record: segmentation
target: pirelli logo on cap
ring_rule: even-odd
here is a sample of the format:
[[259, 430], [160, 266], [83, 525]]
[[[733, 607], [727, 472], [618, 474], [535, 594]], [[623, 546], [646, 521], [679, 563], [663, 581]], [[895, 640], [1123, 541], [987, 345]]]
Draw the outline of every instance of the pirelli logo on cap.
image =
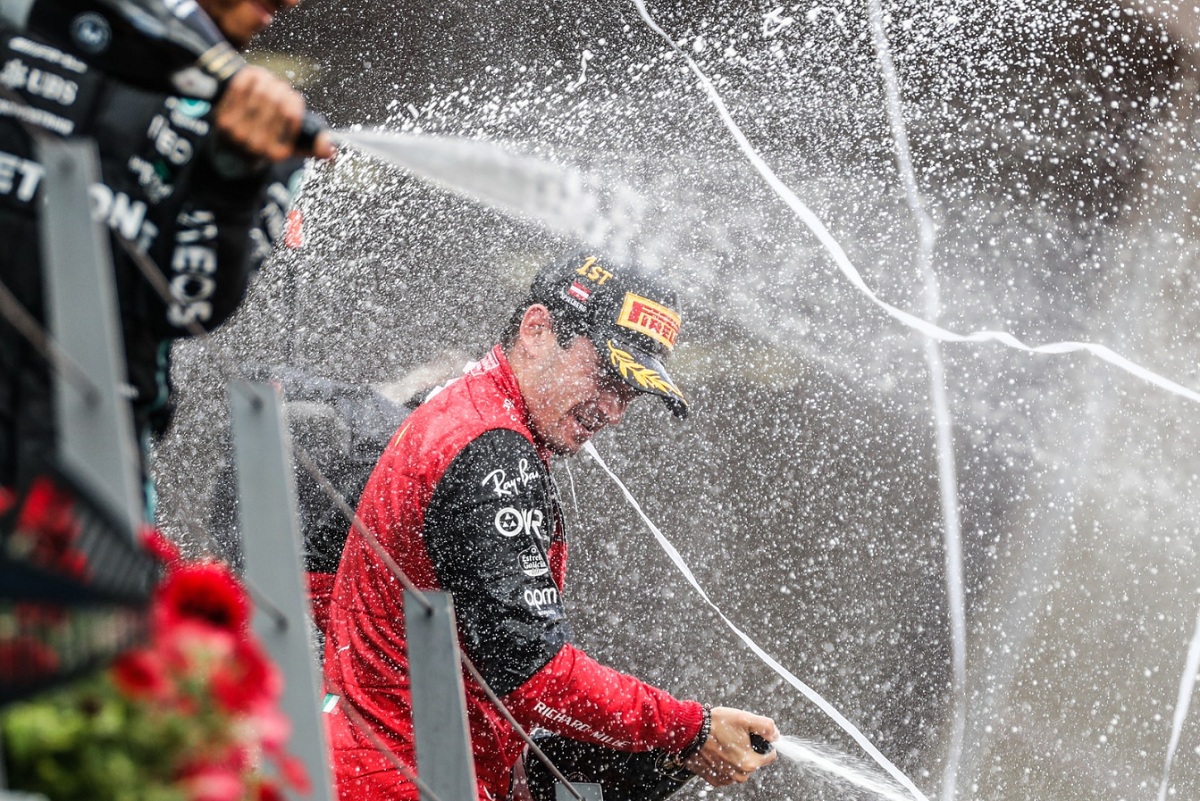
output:
[[617, 319], [618, 325], [643, 334], [660, 343], [669, 350], [673, 348], [681, 326], [681, 319], [679, 314], [659, 303], [632, 293], [626, 293], [623, 307]]

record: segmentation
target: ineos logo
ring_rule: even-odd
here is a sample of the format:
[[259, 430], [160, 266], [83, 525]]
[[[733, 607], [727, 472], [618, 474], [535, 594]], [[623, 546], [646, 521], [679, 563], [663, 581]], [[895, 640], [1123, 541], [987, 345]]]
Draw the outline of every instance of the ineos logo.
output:
[[524, 595], [524, 602], [531, 607], [540, 607], [559, 604], [558, 590], [552, 587], [550, 588], [530, 588], [525, 590]]
[[100, 54], [107, 50], [111, 42], [112, 34], [110, 25], [106, 18], [96, 12], [86, 12], [75, 17], [71, 23], [70, 30], [73, 38], [82, 50], [92, 54]]

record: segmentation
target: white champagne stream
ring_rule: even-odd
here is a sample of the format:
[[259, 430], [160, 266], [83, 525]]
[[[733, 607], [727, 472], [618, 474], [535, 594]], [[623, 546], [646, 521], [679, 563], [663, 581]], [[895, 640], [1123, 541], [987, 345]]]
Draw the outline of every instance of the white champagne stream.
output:
[[[942, 801], [954, 801], [966, 726], [966, 631], [960, 513], [951, 416], [945, 383], [944, 367], [938, 341], [927, 336], [924, 340], [925, 357], [928, 368], [935, 426], [940, 495], [943, 515], [943, 534], [947, 600], [950, 618], [952, 731], [943, 776]], [[880, 0], [868, 0], [870, 20], [875, 47], [886, 91], [888, 115], [896, 148], [896, 157], [908, 204], [919, 226], [918, 270], [925, 286], [927, 319], [936, 321], [940, 313], [939, 282], [932, 266], [937, 230], [918, 187], [905, 127], [897, 74], [891, 57]]]
[[623, 483], [601, 458], [592, 443], [588, 442], [581, 449], [604, 470], [621, 491], [628, 502], [647, 526], [665, 552], [691, 585], [734, 633], [766, 664], [819, 708], [853, 738], [877, 763], [910, 792], [913, 798], [919, 801], [930, 801], [908, 777], [881, 753], [860, 730], [819, 694], [781, 665], [735, 625], [707, 595], [677, 550], [643, 511], [638, 502]]
[[1027, 345], [1007, 332], [986, 330], [964, 335], [950, 331], [891, 305], [879, 298], [866, 284], [841, 247], [818, 217], [779, 179], [749, 142], [734, 120], [712, 83], [691, 57], [673, 41], [650, 17], [642, 0], [632, 0], [646, 24], [684, 58], [727, 128], [747, 158], [771, 188], [793, 211], [825, 247], [844, 276], [865, 296], [897, 321], [927, 336], [942, 342], [997, 342], [1017, 350], [1041, 354], [1058, 354], [1085, 351], [1149, 383], [1200, 404], [1200, 393], [1146, 369], [1102, 345], [1086, 342], [1065, 341], [1038, 346]]
[[834, 779], [866, 791], [885, 801], [909, 801], [910, 795], [892, 781], [834, 749], [822, 743], [810, 741], [788, 735], [775, 742], [774, 746], [779, 754], [801, 768], [820, 771], [824, 779]]
[[1158, 795], [1158, 801], [1165, 801], [1168, 791], [1170, 773], [1174, 757], [1179, 741], [1183, 725], [1188, 713], [1191, 698], [1200, 668], [1200, 614], [1198, 614], [1196, 626], [1189, 648], [1182, 677], [1180, 682], [1171, 735], [1165, 758], [1163, 776]]
[[428, 183], [524, 220], [532, 219], [549, 230], [587, 244], [601, 247], [618, 258], [628, 255], [630, 245], [628, 232], [634, 229], [633, 222], [642, 217], [641, 198], [628, 187], [615, 180], [598, 181], [578, 169], [519, 154], [490, 141], [378, 131], [338, 130], [332, 132], [336, 141], [400, 167]]
[[517, 216], [536, 213], [540, 223], [555, 232], [577, 237], [590, 244], [601, 244], [603, 231], [581, 229], [582, 221], [589, 218], [594, 221], [602, 218], [599, 199], [589, 192], [582, 175], [576, 170], [510, 152], [491, 142], [379, 131], [338, 130], [332, 133], [339, 144], [348, 144], [380, 159], [400, 166], [422, 179], [449, 191], [463, 193], [475, 200]]

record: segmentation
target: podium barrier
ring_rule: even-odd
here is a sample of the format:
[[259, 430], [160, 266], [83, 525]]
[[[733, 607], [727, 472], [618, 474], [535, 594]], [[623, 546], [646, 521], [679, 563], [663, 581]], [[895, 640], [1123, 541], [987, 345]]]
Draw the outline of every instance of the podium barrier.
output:
[[278, 395], [271, 385], [232, 380], [229, 390], [246, 578], [263, 595], [275, 614], [266, 614], [258, 603], [253, 627], [284, 675], [283, 709], [292, 722], [292, 750], [309, 768], [312, 790], [307, 797], [316, 801], [330, 801], [333, 797], [326, 728], [320, 709], [321, 694], [302, 568], [294, 486]]

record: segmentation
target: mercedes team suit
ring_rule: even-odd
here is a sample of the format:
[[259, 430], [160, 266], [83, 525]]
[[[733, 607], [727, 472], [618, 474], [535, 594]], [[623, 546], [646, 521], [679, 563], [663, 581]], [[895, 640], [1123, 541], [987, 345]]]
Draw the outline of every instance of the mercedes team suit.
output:
[[[77, 55], [37, 36], [0, 27], [0, 279], [35, 318], [44, 320], [38, 208], [43, 170], [34, 153], [33, 137], [94, 138], [100, 155], [100, 181], [90, 189], [93, 217], [110, 228], [116, 285], [130, 389], [139, 434], [161, 434], [170, 420], [169, 351], [172, 340], [188, 334], [191, 323], [210, 330], [229, 317], [243, 298], [249, 279], [283, 231], [290, 195], [303, 164], [298, 159], [272, 168], [247, 163], [218, 143], [210, 103], [143, 90], [118, 81], [89, 66]], [[50, 383], [47, 363], [6, 320], [0, 319], [0, 487], [21, 485], [37, 472], [55, 445]], [[156, 263], [170, 286], [172, 301], [167, 304], [143, 277], [121, 239]]]

